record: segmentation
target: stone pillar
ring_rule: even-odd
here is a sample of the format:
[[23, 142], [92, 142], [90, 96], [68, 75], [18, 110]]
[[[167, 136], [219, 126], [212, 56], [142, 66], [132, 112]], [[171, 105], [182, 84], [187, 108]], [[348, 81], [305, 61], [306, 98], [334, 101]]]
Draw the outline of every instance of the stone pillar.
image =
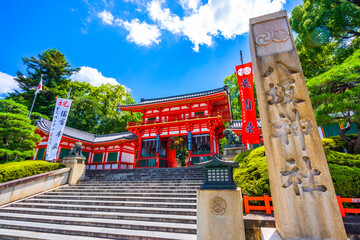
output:
[[85, 176], [85, 157], [79, 156], [76, 156], [72, 157], [64, 157], [63, 160], [63, 164], [67, 167], [71, 167], [71, 170], [69, 176], [68, 184], [71, 185], [76, 185], [78, 182], [83, 180]]
[[226, 240], [245, 240], [245, 232], [243, 214], [241, 189], [236, 190], [198, 190], [197, 197], [197, 240], [213, 240], [217, 239]]
[[347, 239], [343, 223], [340, 214], [332, 181], [315, 120], [314, 114], [299, 60], [287, 16], [286, 11], [276, 13], [250, 19], [250, 45], [263, 134], [266, 153], [269, 178], [274, 208], [276, 227], [283, 239]]

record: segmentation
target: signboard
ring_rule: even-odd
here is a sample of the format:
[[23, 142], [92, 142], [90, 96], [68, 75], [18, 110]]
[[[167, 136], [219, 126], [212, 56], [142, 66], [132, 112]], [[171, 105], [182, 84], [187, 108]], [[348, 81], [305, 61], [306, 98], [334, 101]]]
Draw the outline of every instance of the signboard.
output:
[[159, 151], [159, 135], [156, 135], [156, 148], [155, 146], [156, 150], [156, 153], [160, 152]]
[[254, 90], [253, 79], [252, 66], [252, 62], [237, 66], [236, 67], [236, 72], [238, 80], [239, 90], [241, 103], [242, 115], [242, 142], [246, 144], [248, 143], [257, 144], [259, 143], [259, 136], [257, 124], [255, 104]]
[[64, 128], [66, 124], [67, 119], [72, 101], [73, 100], [57, 98], [53, 117], [49, 136], [46, 154], [46, 160], [51, 160], [56, 159], [58, 148], [60, 144], [61, 138], [63, 134]]
[[188, 132], [188, 144], [187, 145], [188, 151], [191, 151], [191, 132]]

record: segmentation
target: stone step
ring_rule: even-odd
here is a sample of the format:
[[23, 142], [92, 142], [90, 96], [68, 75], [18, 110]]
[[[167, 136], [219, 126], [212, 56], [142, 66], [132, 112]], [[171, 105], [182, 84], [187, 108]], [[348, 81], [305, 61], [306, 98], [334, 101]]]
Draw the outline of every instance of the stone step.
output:
[[[142, 193], [140, 192], [159, 193], [196, 193], [197, 189], [113, 189], [107, 194], [125, 193], [129, 192], [132, 193], [137, 192]], [[47, 193], [47, 194], [51, 194], [53, 195], [65, 193], [80, 192], [90, 192], [89, 190], [85, 190], [69, 189], [65, 190], [59, 189], [59, 190], [52, 192]], [[96, 192], [102, 192], [105, 194], [106, 191], [102, 191], [101, 189], [97, 189]], [[95, 192], [93, 189], [92, 192]]]
[[41, 203], [64, 204], [84, 205], [89, 206], [91, 205], [96, 206], [117, 206], [132, 207], [130, 208], [136, 207], [159, 208], [157, 207], [166, 208], [177, 208], [192, 209], [196, 209], [196, 203], [189, 203], [167, 202], [152, 202], [118, 201], [110, 201], [112, 200], [107, 201], [94, 199], [93, 200], [79, 199], [57, 199], [59, 198], [52, 199], [40, 198], [42, 199], [35, 198], [37, 199], [29, 199], [24, 201], [24, 203]]
[[149, 185], [147, 186], [137, 185], [131, 186], [127, 185], [123, 186], [96, 186], [98, 185], [90, 186], [83, 186], [77, 185], [75, 186], [67, 186], [54, 190], [54, 192], [60, 191], [63, 190], [74, 190], [78, 191], [90, 189], [99, 189], [105, 191], [111, 190], [113, 189], [117, 190], [128, 189], [174, 189], [199, 189], [201, 185], [187, 186], [168, 186], [164, 185], [158, 186], [153, 186]]
[[47, 196], [66, 195], [80, 195], [78, 196], [85, 195], [97, 195], [110, 196], [114, 196], [143, 195], [151, 195], [172, 196], [176, 196], [183, 197], [187, 195], [189, 195], [192, 197], [196, 197], [197, 190], [185, 191], [184, 192], [180, 191], [153, 191], [150, 189], [147, 191], [124, 191], [118, 190], [120, 191], [114, 190], [112, 191], [110, 190], [102, 192], [100, 189], [93, 190], [95, 189], [76, 191], [77, 190], [72, 191], [71, 189], [68, 190], [64, 190], [62, 191], [60, 190], [52, 192], [45, 193], [43, 194]]
[[196, 234], [196, 224], [173, 223], [163, 222], [155, 222], [141, 221], [127, 220], [109, 219], [87, 218], [82, 218], [63, 216], [36, 215], [29, 214], [4, 213], [0, 212], [0, 219], [4, 219], [14, 221], [27, 221], [40, 223], [61, 224], [67, 225], [86, 226], [109, 228], [125, 229], [138, 230], [153, 231], [166, 232], [183, 233]]
[[[118, 188], [129, 187], [127, 188], [137, 187], [140, 185], [136, 184], [124, 184], [114, 183], [97, 182], [99, 183], [93, 182], [87, 182], [85, 185], [82, 181], [75, 186], [82, 188], [80, 187], [91, 188], [102, 188], [100, 187], [107, 188]], [[156, 187], [160, 186], [169, 188], [176, 187], [191, 187], [198, 188], [203, 184], [191, 184], [193, 185], [188, 184], [184, 185], [180, 184], [176, 185], [169, 185], [171, 186], [160, 184], [148, 184], [148, 185], [144, 187]]]
[[56, 233], [73, 235], [80, 236], [96, 237], [100, 238], [119, 239], [185, 239], [187, 240], [196, 239], [196, 234], [173, 233], [169, 232], [147, 231], [136, 230], [122, 229], [110, 228], [82, 226], [78, 226], [59, 224], [40, 223], [24, 221], [0, 220], [0, 228], [11, 229], [19, 229], [29, 231], [41, 232]]
[[196, 209], [174, 208], [165, 208], [157, 207], [159, 208], [151, 207], [152, 208], [146, 207], [135, 207], [113, 206], [89, 205], [85, 205], [77, 204], [79, 205], [71, 204], [58, 204], [54, 205], [53, 203], [34, 203], [20, 202], [13, 205], [11, 205], [16, 207], [31, 208], [55, 209], [68, 210], [91, 211], [117, 212], [132, 213], [156, 214], [182, 215], [196, 216]]
[[200, 181], [205, 179], [205, 175], [204, 177], [198, 178], [182, 178], [184, 177], [178, 178], [158, 178], [150, 177], [146, 178], [142, 177], [141, 178], [137, 177], [125, 179], [109, 178], [85, 178], [85, 180], [94, 181], [111, 181], [130, 182], [148, 182], [152, 181], [163, 182], [170, 182], [174, 183], [182, 181]]
[[90, 239], [183, 239], [196, 239], [196, 211], [197, 191], [203, 183], [205, 175], [203, 170], [195, 168], [181, 168], [179, 169], [146, 169], [122, 170], [86, 171], [86, 181], [81, 182], [74, 186], [66, 186], [15, 203], [8, 207], [0, 208], [0, 239]]
[[[106, 190], [117, 189], [121, 190], [124, 189], [140, 189], [138, 188], [154, 189], [196, 189], [196, 190], [200, 188], [201, 184], [193, 185], [184, 185], [174, 186], [154, 185], [141, 186], [137, 185], [128, 185], [110, 184], [104, 185], [103, 183], [82, 185], [84, 184], [80, 183], [79, 184], [79, 185], [74, 186], [74, 189], [102, 189]], [[67, 189], [72, 189], [69, 187], [63, 187], [65, 188], [60, 188], [56, 190]]]
[[55, 209], [33, 208], [10, 207], [6, 208], [0, 208], [0, 212], [15, 213], [34, 214], [41, 215], [64, 216], [78, 217], [87, 218], [87, 217], [92, 218], [117, 219], [126, 220], [149, 221], [165, 222], [174, 223], [181, 223], [196, 224], [196, 216], [182, 215], [155, 214], [130, 213], [124, 212], [106, 212], [102, 211], [100, 212], [83, 210], [85, 211]]
[[[165, 193], [147, 192], [129, 192], [125, 193], [116, 193], [116, 196], [142, 197], [169, 197], [186, 198], [196, 198], [197, 196], [196, 192], [192, 193]], [[69, 194], [68, 196], [70, 196]]]
[[44, 233], [45, 232], [26, 231], [22, 230], [8, 229], [0, 228], [0, 239], [5, 240], [20, 240], [18, 239], [25, 240], [55, 240], [53, 239], [60, 240], [105, 240], [105, 238], [84, 237], [78, 236], [74, 236], [62, 234]]
[[104, 201], [140, 201], [147, 202], [145, 201], [162, 202], [169, 202], [196, 203], [197, 199], [195, 197], [193, 198], [184, 198], [172, 197], [170, 196], [165, 198], [161, 197], [140, 197], [118, 196], [109, 194], [109, 196], [105, 195], [103, 195], [100, 193], [97, 195], [91, 195], [94, 193], [86, 193], [80, 194], [75, 192], [71, 195], [54, 195], [46, 194], [39, 196], [37, 196], [33, 199], [75, 199], [80, 200], [85, 199], [83, 200]]
[[101, 185], [104, 186], [137, 186], [141, 184], [152, 186], [199, 186], [203, 184], [203, 181], [190, 181], [192, 182], [172, 181], [163, 182], [147, 181], [128, 182], [116, 181], [84, 181], [77, 184], [77, 186]]

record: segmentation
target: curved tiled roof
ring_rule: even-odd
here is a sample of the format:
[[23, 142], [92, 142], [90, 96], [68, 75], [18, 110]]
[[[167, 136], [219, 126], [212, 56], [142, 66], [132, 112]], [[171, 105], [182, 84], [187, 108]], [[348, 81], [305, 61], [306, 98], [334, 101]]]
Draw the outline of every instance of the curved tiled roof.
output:
[[225, 87], [210, 90], [199, 92], [192, 93], [167, 97], [158, 98], [148, 99], [141, 99], [141, 101], [140, 103], [125, 105], [118, 105], [118, 107], [128, 107], [145, 105], [157, 103], [172, 101], [181, 100], [186, 99], [193, 98], [210, 95], [226, 91], [229, 95], [229, 91], [226, 85]]
[[[233, 129], [240, 130], [242, 129], [242, 120], [231, 120], [227, 128], [229, 129]], [[258, 129], [261, 129], [261, 123], [260, 119], [257, 119], [257, 125]]]
[[[136, 138], [137, 136], [134, 134], [130, 132], [126, 132], [111, 134], [101, 135], [97, 135], [69, 127], [65, 127], [63, 134], [63, 136], [64, 136], [81, 141], [85, 141], [91, 143], [102, 143], [115, 141], [120, 140], [131, 140]], [[41, 130], [47, 133], [50, 133], [51, 125], [51, 121], [44, 119], [45, 118], [41, 118], [36, 122], [36, 126]]]

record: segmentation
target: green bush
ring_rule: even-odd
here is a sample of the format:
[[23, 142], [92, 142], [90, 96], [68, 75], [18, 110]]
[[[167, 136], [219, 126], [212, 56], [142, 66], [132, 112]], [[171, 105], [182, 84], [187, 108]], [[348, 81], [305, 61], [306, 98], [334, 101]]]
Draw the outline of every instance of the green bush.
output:
[[[345, 146], [346, 148], [346, 143], [342, 140], [340, 136], [332, 136], [334, 137], [325, 138], [321, 139], [324, 149], [325, 150], [329, 150], [341, 152], [344, 152]], [[356, 139], [357, 135], [358, 134], [350, 134], [346, 136], [351, 139]]]
[[[261, 147], [238, 154], [234, 160], [239, 162], [239, 168], [234, 169], [233, 177], [238, 186], [242, 188], [242, 191], [250, 196], [261, 196], [265, 193], [271, 194], [270, 189], [266, 162], [265, 151], [265, 147]], [[343, 197], [360, 197], [360, 155], [343, 153], [329, 150], [325, 150], [325, 154], [329, 165], [329, 169], [333, 180], [336, 193]]]
[[325, 150], [325, 153], [327, 160], [328, 163], [335, 164], [343, 166], [354, 167], [360, 168], [360, 154], [349, 154], [341, 152], [332, 151], [328, 150]]
[[323, 146], [324, 150], [330, 150], [334, 151], [343, 152], [345, 146], [345, 142], [342, 140], [340, 136], [336, 136], [332, 137], [326, 138], [321, 139]]
[[330, 163], [329, 168], [333, 182], [336, 194], [340, 195], [342, 197], [360, 197], [360, 168], [354, 167], [342, 166]]
[[243, 192], [248, 194], [251, 196], [256, 196], [263, 195], [263, 193], [270, 193], [270, 189], [267, 169], [265, 153], [264, 146], [248, 151], [239, 154], [234, 160], [239, 162], [239, 168], [234, 169], [233, 178], [237, 185], [241, 187]]
[[13, 180], [22, 178], [34, 175], [51, 171], [65, 167], [63, 164], [57, 163], [51, 163], [44, 161], [40, 161], [28, 160], [26, 161], [10, 162], [2, 164], [0, 164], [0, 183]]

